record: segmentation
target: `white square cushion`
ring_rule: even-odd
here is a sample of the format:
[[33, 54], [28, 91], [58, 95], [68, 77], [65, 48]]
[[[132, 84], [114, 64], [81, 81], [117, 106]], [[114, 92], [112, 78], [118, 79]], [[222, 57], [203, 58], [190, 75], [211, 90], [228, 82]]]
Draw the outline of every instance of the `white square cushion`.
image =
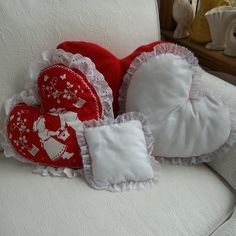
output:
[[92, 121], [85, 122], [85, 128], [81, 130], [78, 135], [78, 140], [81, 146], [85, 176], [89, 184], [96, 189], [105, 189], [113, 191], [117, 191], [127, 189], [143, 188], [152, 185], [152, 183], [157, 181], [158, 174], [157, 172], [158, 162], [153, 159], [150, 155], [152, 150], [152, 138], [150, 132], [147, 127], [147, 122], [145, 116], [139, 113], [128, 113], [119, 117], [115, 120], [97, 121]]

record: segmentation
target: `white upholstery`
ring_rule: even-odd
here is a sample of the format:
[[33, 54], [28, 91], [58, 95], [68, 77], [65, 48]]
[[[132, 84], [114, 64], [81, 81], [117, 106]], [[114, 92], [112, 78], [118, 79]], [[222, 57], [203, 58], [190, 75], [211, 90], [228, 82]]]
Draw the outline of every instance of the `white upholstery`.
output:
[[39, 56], [41, 52], [47, 49], [55, 48], [61, 42], [67, 40], [83, 40], [97, 43], [107, 48], [116, 55], [122, 57], [127, 55], [140, 45], [160, 39], [158, 11], [155, 0], [111, 0], [88, 1], [70, 0], [65, 1], [51, 0], [45, 0], [41, 1], [37, 0], [12, 0], [10, 1], [0, 0], [0, 7], [1, 11], [0, 18], [1, 25], [0, 38], [0, 50], [1, 54], [0, 61], [0, 69], [1, 81], [0, 92], [1, 96], [0, 101], [0, 107], [6, 98], [22, 90], [27, 79], [27, 75], [28, 67], [31, 61]]
[[[227, 186], [214, 173], [204, 166], [189, 167], [163, 166], [161, 182], [152, 190], [138, 192], [134, 191], [114, 194], [106, 191], [96, 191], [87, 186], [84, 181], [79, 178], [72, 179], [43, 177], [31, 173], [31, 166], [20, 163], [14, 160], [6, 160], [1, 155], [0, 162], [0, 236], [27, 236], [48, 235], [52, 236], [69, 235], [91, 236], [100, 235], [120, 235], [124, 236], [141, 235], [156, 235], [205, 236], [214, 230], [230, 213], [235, 203], [234, 196]], [[7, 98], [22, 89], [27, 79], [27, 71], [29, 63], [43, 50], [53, 48], [60, 42], [66, 40], [86, 40], [96, 42], [109, 49], [116, 55], [121, 57], [126, 55], [139, 45], [159, 39], [159, 27], [155, 0], [102, 0], [96, 1], [74, 0], [61, 1], [55, 0], [14, 0], [8, 1], [0, 0], [0, 50], [1, 54], [0, 63], [1, 84], [0, 89], [0, 105]], [[236, 90], [226, 84], [224, 89], [226, 93], [234, 95]], [[220, 87], [224, 82], [207, 81], [211, 85]], [[236, 169], [232, 166], [232, 171]]]
[[212, 234], [212, 236], [232, 236], [236, 235], [236, 208], [233, 214], [228, 221], [224, 223], [221, 227]]
[[79, 177], [71, 179], [51, 177], [42, 177], [31, 173], [31, 166], [12, 160], [7, 160], [0, 157], [0, 236], [36, 236], [47, 235], [54, 236], [69, 235], [92, 236], [100, 235], [117, 236], [151, 235], [170, 236], [207, 236], [221, 223], [227, 218], [232, 211], [235, 203], [235, 198], [233, 194], [213, 172], [203, 165], [186, 167], [163, 165], [160, 183], [149, 190], [132, 191], [119, 193], [112, 193], [105, 191], [98, 191], [91, 188]]
[[[225, 178], [232, 186], [236, 191], [236, 144], [235, 144], [231, 151], [227, 154], [224, 158], [218, 159], [208, 164], [212, 167], [212, 168]], [[228, 96], [231, 100], [232, 102], [236, 104], [236, 88], [235, 86], [225, 82], [214, 76], [210, 74], [206, 73], [204, 77], [203, 84], [208, 87], [208, 88], [213, 89], [223, 96]]]

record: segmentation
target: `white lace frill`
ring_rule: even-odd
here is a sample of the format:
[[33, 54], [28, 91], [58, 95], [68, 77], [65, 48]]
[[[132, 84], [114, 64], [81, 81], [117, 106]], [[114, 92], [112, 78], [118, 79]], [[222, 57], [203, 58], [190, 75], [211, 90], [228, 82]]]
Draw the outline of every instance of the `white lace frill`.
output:
[[83, 56], [80, 54], [73, 54], [65, 51], [61, 49], [54, 49], [48, 50], [43, 52], [39, 60], [38, 60], [30, 66], [29, 75], [33, 82], [35, 87], [37, 88], [37, 83], [38, 77], [42, 70], [50, 66], [57, 64], [62, 64], [70, 68], [74, 68], [79, 70], [85, 75], [87, 79], [94, 88], [99, 97], [102, 104], [102, 115], [101, 119], [108, 118], [113, 118], [113, 111], [112, 106], [113, 98], [112, 91], [108, 84], [101, 73], [95, 68], [95, 64], [88, 58]]
[[74, 177], [81, 176], [82, 174], [82, 170], [80, 169], [73, 169], [69, 168], [59, 167], [58, 168], [41, 165], [37, 165], [33, 170], [32, 172], [36, 174], [38, 174], [44, 176], [64, 177], [72, 178]]
[[119, 113], [122, 114], [126, 112], [126, 102], [127, 92], [131, 81], [135, 74], [137, 70], [139, 70], [142, 64], [147, 62], [152, 58], [162, 54], [166, 54], [169, 53], [174, 55], [179, 56], [188, 62], [193, 72], [193, 82], [191, 87], [190, 94], [189, 93], [190, 98], [195, 99], [199, 96], [201, 95], [200, 92], [201, 77], [200, 75], [202, 70], [199, 66], [198, 64], [198, 60], [193, 54], [193, 53], [186, 48], [172, 43], [162, 43], [155, 46], [154, 45], [153, 51], [149, 52], [144, 52], [135, 58], [130, 65], [130, 66], [127, 72], [124, 77], [119, 93], [119, 109], [120, 107]]
[[198, 65], [198, 61], [194, 54], [186, 48], [172, 43], [162, 43], [155, 46], [151, 52], [145, 52], [135, 58], [131, 64], [124, 78], [123, 83], [120, 89], [119, 103], [120, 109], [119, 114], [126, 112], [126, 99], [128, 90], [130, 83], [134, 76], [137, 70], [139, 70], [142, 64], [147, 62], [149, 59], [159, 55], [164, 54], [170, 53], [179, 56], [189, 63], [193, 72], [192, 84], [189, 95], [189, 99], [197, 99], [202, 96], [215, 97], [222, 100], [229, 108], [231, 125], [231, 131], [229, 136], [226, 142], [218, 149], [216, 151], [198, 156], [190, 157], [186, 158], [186, 157], [180, 158], [182, 157], [171, 158], [173, 157], [163, 157], [157, 156], [156, 159], [163, 163], [170, 163], [178, 165], [182, 165], [197, 164], [209, 162], [216, 158], [220, 158], [224, 156], [232, 147], [236, 141], [236, 105], [229, 101], [227, 97], [220, 96], [212, 91], [207, 91], [203, 88], [201, 84], [202, 75], [203, 69]]
[[[83, 123], [83, 126], [79, 127], [77, 134], [78, 143], [79, 143], [83, 160], [83, 166], [84, 166], [83, 170], [85, 178], [89, 185], [98, 190], [108, 190], [112, 192], [131, 190], [139, 190], [149, 188], [153, 186], [153, 184], [157, 183], [159, 179], [160, 173], [160, 164], [151, 154], [153, 150], [153, 139], [152, 134], [149, 128], [149, 124], [147, 118], [144, 114], [137, 112], [129, 112], [119, 116], [115, 119], [98, 120], [100, 121], [93, 120], [87, 121]], [[154, 175], [153, 179], [148, 179], [145, 181], [128, 181], [116, 184], [112, 184], [105, 187], [101, 187], [96, 184], [93, 179], [92, 165], [88, 146], [84, 134], [84, 130], [87, 128], [103, 126], [114, 124], [124, 123], [132, 120], [137, 120], [141, 122], [143, 131], [145, 138], [147, 148], [150, 159], [150, 163], [153, 169]]]

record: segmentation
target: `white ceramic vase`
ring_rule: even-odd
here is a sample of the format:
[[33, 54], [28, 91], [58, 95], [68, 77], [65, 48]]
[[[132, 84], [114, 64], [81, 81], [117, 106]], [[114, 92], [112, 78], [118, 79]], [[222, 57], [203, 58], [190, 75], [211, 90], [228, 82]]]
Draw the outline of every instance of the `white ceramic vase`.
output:
[[220, 7], [214, 8], [206, 13], [205, 16], [208, 22], [210, 29], [212, 41], [206, 45], [206, 48], [213, 50], [224, 50], [225, 46], [225, 36], [226, 30], [231, 21], [236, 18], [236, 7], [228, 6], [224, 6]]
[[178, 39], [185, 38], [189, 36], [188, 30], [187, 29], [190, 23], [192, 23], [192, 22], [194, 18], [194, 13], [192, 5], [189, 2], [189, 0], [175, 0], [173, 6], [173, 17], [177, 24], [177, 26], [174, 32], [173, 37]]
[[224, 54], [229, 56], [236, 57], [236, 17], [230, 24], [227, 29], [225, 37], [225, 49]]

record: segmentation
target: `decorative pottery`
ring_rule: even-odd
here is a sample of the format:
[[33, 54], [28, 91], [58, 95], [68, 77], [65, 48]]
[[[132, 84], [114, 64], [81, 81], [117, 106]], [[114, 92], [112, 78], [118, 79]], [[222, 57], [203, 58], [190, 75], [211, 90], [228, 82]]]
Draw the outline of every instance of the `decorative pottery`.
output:
[[188, 0], [175, 0], [173, 6], [173, 17], [177, 24], [177, 26], [174, 32], [173, 37], [178, 39], [185, 38], [189, 36], [189, 33], [187, 29], [190, 23], [191, 24], [193, 21], [194, 17], [194, 13], [192, 5], [190, 4]]
[[236, 19], [234, 19], [230, 24], [227, 29], [225, 37], [225, 49], [224, 54], [229, 56], [236, 57]]
[[211, 10], [206, 13], [205, 16], [207, 20], [210, 27], [212, 42], [208, 43], [205, 47], [212, 50], [224, 50], [225, 46], [225, 36], [226, 30], [228, 26], [233, 19], [236, 19], [236, 7], [226, 6], [222, 6], [224, 7], [218, 7]]
[[189, 30], [190, 36], [195, 42], [202, 43], [206, 43], [210, 41], [211, 41], [211, 36], [209, 26], [207, 21], [205, 17], [205, 13], [212, 9], [216, 7], [223, 6], [227, 6], [231, 5], [230, 2], [230, 0], [201, 0], [200, 3], [200, 7], [192, 24]]

